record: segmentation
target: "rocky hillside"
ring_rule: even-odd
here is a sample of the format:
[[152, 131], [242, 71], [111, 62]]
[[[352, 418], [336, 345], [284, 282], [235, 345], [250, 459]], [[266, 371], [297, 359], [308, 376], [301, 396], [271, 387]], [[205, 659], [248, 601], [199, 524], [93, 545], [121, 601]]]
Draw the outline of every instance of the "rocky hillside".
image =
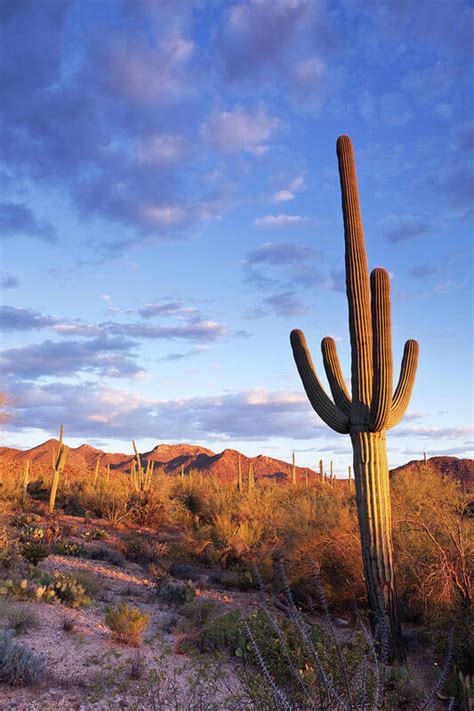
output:
[[[232, 480], [237, 477], [239, 457], [243, 473], [245, 476], [251, 463], [256, 478], [265, 477], [284, 479], [291, 475], [292, 464], [262, 455], [251, 458], [231, 449], [227, 449], [217, 454], [206, 448], [197, 445], [185, 444], [170, 445], [161, 443], [151, 451], [139, 454], [144, 466], [150, 461], [155, 462], [155, 471], [161, 471], [167, 474], [179, 474], [183, 467], [185, 472], [192, 470], [202, 472], [204, 476], [212, 476], [224, 480]], [[129, 471], [134, 458], [132, 455], [120, 453], [107, 453], [86, 444], [76, 448], [71, 448], [68, 455], [67, 466], [76, 471], [94, 468], [99, 456], [101, 468], [110, 464], [110, 470]], [[29, 450], [20, 450], [4, 447], [0, 449], [0, 462], [1, 466], [23, 466], [27, 459], [33, 471], [42, 471], [50, 468], [53, 447], [58, 445], [57, 440], [51, 439]], [[296, 467], [298, 479], [306, 478], [306, 470], [309, 477], [320, 476], [312, 470], [301, 467]]]
[[[461, 459], [450, 456], [437, 456], [427, 459], [426, 464], [430, 467], [441, 474], [458, 480], [466, 491], [474, 491], [474, 460], [470, 459]], [[424, 461], [412, 460], [406, 464], [393, 470], [392, 473], [395, 474], [403, 470], [407, 470], [414, 475], [421, 474], [425, 465]]]
[[[213, 476], [225, 481], [236, 480], [239, 457], [244, 477], [251, 463], [256, 478], [265, 477], [283, 480], [291, 477], [291, 463], [262, 455], [250, 458], [232, 449], [226, 449], [220, 453], [216, 453], [204, 447], [190, 444], [159, 444], [153, 450], [140, 454], [144, 466], [149, 461], [155, 462], [155, 470], [171, 475], [180, 473], [182, 468], [187, 472], [194, 470], [200, 472], [205, 476]], [[119, 453], [108, 453], [85, 444], [69, 450], [68, 465], [74, 471], [92, 470], [100, 456], [100, 467], [105, 468], [109, 463], [111, 470], [129, 471], [134, 458], [131, 454]], [[0, 465], [22, 467], [28, 459], [33, 471], [42, 471], [50, 468], [52, 448], [58, 444], [57, 440], [51, 439], [27, 451], [4, 447], [0, 448]], [[443, 475], [452, 477], [460, 481], [466, 491], [474, 491], [474, 460], [445, 456], [429, 458], [426, 464]], [[404, 469], [410, 471], [414, 475], [422, 473], [425, 462], [414, 460], [391, 471], [394, 475]], [[318, 477], [319, 473], [309, 468], [297, 467], [297, 478], [304, 481], [307, 472], [309, 479]]]

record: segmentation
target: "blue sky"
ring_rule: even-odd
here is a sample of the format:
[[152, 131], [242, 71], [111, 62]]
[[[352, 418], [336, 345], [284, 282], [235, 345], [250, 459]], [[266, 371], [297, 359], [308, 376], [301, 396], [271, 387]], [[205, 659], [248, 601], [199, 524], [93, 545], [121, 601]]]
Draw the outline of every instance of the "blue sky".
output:
[[331, 432], [308, 405], [291, 356], [289, 333], [295, 326], [304, 329], [323, 380], [319, 341], [327, 334], [336, 338], [346, 376], [350, 362], [343, 268], [343, 237], [335, 143], [339, 134], [348, 133], [354, 141], [369, 267], [383, 266], [391, 273], [394, 356], [397, 371], [405, 339], [417, 338], [421, 351], [416, 385], [406, 418], [388, 435], [389, 461], [396, 465], [426, 453], [472, 456], [472, 215], [474, 129], [472, 61], [474, 6], [467, 1], [351, 0], [185, 0], [1, 0], [1, 135], [2, 366], [13, 412], [3, 439], [10, 446], [30, 447], [55, 434], [63, 421], [70, 445], [86, 442], [111, 450], [128, 450], [133, 437], [144, 451], [160, 442], [194, 442], [219, 450], [229, 447], [288, 459], [294, 449], [301, 465], [331, 458], [342, 473], [352, 459], [349, 438]]

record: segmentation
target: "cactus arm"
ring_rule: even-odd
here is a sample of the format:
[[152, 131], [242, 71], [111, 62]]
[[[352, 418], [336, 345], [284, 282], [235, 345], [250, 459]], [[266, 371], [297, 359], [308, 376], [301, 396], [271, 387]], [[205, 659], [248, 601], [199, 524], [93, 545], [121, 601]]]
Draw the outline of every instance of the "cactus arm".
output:
[[339, 433], [349, 433], [349, 418], [339, 410], [325, 392], [317, 376], [307, 344], [303, 332], [296, 329], [291, 332], [290, 338], [295, 362], [304, 387], [309, 400], [313, 408], [325, 423]]
[[351, 378], [352, 382], [352, 407], [351, 422], [356, 425], [365, 425], [368, 418], [372, 392], [372, 334], [368, 268], [361, 217], [352, 142], [348, 136], [342, 135], [337, 142], [337, 151], [342, 199], [342, 207], [344, 222], [346, 277], [346, 288], [349, 311], [349, 326], [352, 356]]
[[321, 348], [323, 357], [323, 361], [331, 391], [335, 404], [345, 415], [350, 416], [351, 408], [351, 399], [344, 380], [337, 353], [336, 344], [333, 338], [329, 337], [325, 337], [321, 343]]
[[410, 339], [405, 344], [400, 373], [398, 384], [393, 397], [390, 415], [387, 423], [386, 428], [389, 429], [396, 425], [402, 418], [405, 412], [409, 402], [416, 374], [419, 350], [419, 346], [416, 340]]
[[389, 418], [392, 404], [393, 378], [393, 366], [391, 336], [391, 321], [390, 282], [388, 272], [381, 268], [376, 268], [372, 272], [370, 277], [373, 339], [373, 388], [369, 427], [370, 431], [376, 432], [384, 429]]

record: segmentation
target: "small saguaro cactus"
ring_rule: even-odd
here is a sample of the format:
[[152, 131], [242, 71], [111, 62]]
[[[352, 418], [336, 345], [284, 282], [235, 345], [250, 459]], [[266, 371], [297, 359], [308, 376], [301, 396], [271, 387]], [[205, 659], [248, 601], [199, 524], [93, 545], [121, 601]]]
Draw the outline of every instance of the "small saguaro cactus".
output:
[[63, 444], [63, 439], [64, 425], [60, 425], [59, 447], [57, 453], [54, 445], [52, 452], [52, 460], [53, 478], [50, 493], [49, 508], [49, 512], [53, 513], [55, 505], [56, 496], [59, 482], [60, 475], [66, 463], [69, 448]]
[[323, 421], [338, 433], [349, 434], [352, 440], [354, 475], [364, 571], [369, 603], [376, 625], [382, 618], [389, 633], [390, 656], [403, 658], [394, 571], [388, 464], [386, 451], [385, 432], [401, 420], [408, 404], [415, 377], [418, 355], [418, 343], [410, 339], [405, 345], [398, 385], [393, 393], [393, 378], [389, 274], [382, 268], [374, 269], [369, 277], [360, 209], [352, 142], [348, 136], [341, 136], [337, 142], [337, 149], [344, 221], [346, 284], [349, 312], [349, 328], [352, 360], [351, 397], [346, 387], [337, 355], [335, 341], [329, 337], [324, 338], [321, 345], [324, 365], [334, 402], [326, 393], [318, 379], [304, 335], [299, 329], [291, 332], [291, 341], [295, 361], [306, 392], [311, 404]]
[[252, 462], [249, 463], [248, 476], [248, 493], [252, 492], [255, 486], [255, 482], [254, 473]]
[[26, 461], [22, 479], [22, 488], [24, 495], [26, 495], [28, 490], [28, 485], [30, 481], [30, 461], [28, 458]]
[[291, 479], [291, 483], [293, 486], [297, 484], [297, 480], [296, 463], [295, 454], [293, 451], [292, 456], [292, 462]]
[[135, 442], [133, 439], [132, 443], [136, 459], [133, 460], [130, 475], [131, 473], [131, 482], [136, 492], [147, 492], [150, 486], [154, 468], [154, 461], [148, 460], [147, 465], [144, 471], [140, 456]]
[[98, 482], [99, 472], [101, 454], [100, 453], [97, 457], [94, 471], [93, 480], [93, 487], [96, 488]]
[[243, 492], [243, 479], [242, 474], [241, 457], [239, 453], [238, 462], [238, 477], [237, 488], [240, 494]]
[[324, 466], [322, 458], [319, 462], [319, 470], [321, 481], [324, 482]]

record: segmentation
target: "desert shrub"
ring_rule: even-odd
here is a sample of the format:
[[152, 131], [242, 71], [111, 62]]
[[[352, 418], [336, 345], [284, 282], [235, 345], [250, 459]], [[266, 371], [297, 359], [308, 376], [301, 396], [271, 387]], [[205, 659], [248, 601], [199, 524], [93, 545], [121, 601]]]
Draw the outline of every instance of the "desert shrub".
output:
[[150, 538], [138, 533], [130, 532], [121, 539], [124, 546], [124, 551], [126, 558], [134, 562], [144, 565], [157, 562], [166, 556], [169, 546], [165, 543], [157, 542]]
[[241, 614], [239, 610], [235, 610], [211, 617], [208, 620], [200, 631], [200, 645], [202, 651], [213, 652], [226, 649], [237, 656], [242, 657], [250, 648], [245, 630], [242, 623]]
[[78, 584], [84, 588], [88, 597], [93, 598], [97, 597], [102, 589], [103, 585], [100, 577], [88, 570], [75, 570], [74, 577]]
[[201, 577], [201, 571], [194, 565], [190, 563], [176, 562], [172, 562], [169, 568], [169, 573], [172, 577], [183, 580], [199, 580]]
[[61, 618], [61, 627], [65, 632], [70, 633], [74, 631], [75, 627], [75, 622], [73, 618], [69, 615], [63, 615]]
[[15, 566], [19, 560], [20, 554], [17, 540], [10, 536], [9, 532], [5, 526], [0, 531], [0, 569], [6, 570]]
[[40, 625], [40, 619], [38, 615], [34, 610], [27, 606], [21, 605], [14, 605], [9, 609], [7, 617], [7, 624], [8, 628], [12, 629], [15, 635], [20, 635], [32, 629], [37, 629]]
[[89, 530], [86, 530], [81, 533], [81, 537], [85, 540], [90, 540], [94, 541], [99, 540], [104, 540], [108, 538], [108, 533], [102, 529], [93, 529]]
[[421, 621], [432, 609], [440, 606], [444, 609], [457, 606], [461, 600], [468, 607], [473, 604], [474, 594], [471, 572], [474, 568], [474, 520], [466, 515], [466, 499], [457, 482], [441, 476], [426, 464], [415, 477], [409, 472], [399, 472], [392, 480], [392, 504], [399, 590], [403, 601], [402, 610], [409, 613], [412, 620]]
[[33, 526], [41, 521], [41, 516], [34, 513], [30, 513], [20, 512], [13, 515], [10, 520], [10, 524], [15, 528], [20, 529], [29, 526]]
[[27, 542], [31, 541], [40, 542], [44, 539], [44, 530], [42, 526], [33, 525], [29, 524], [25, 524], [20, 527], [19, 533], [19, 540], [22, 542]]
[[219, 584], [228, 589], [236, 589], [244, 591], [257, 588], [257, 583], [253, 574], [249, 569], [237, 566], [229, 570], [219, 571], [212, 574], [211, 577], [211, 581]]
[[186, 510], [193, 515], [199, 515], [203, 512], [204, 508], [204, 503], [202, 495], [199, 491], [195, 490], [191, 490], [183, 493], [180, 498], [183, 505]]
[[157, 596], [161, 601], [171, 605], [183, 605], [193, 600], [196, 595], [196, 591], [193, 585], [188, 581], [174, 580], [169, 575], [161, 579], [157, 582], [156, 591]]
[[0, 595], [9, 598], [13, 598], [19, 600], [26, 600], [33, 596], [34, 592], [34, 587], [27, 578], [15, 579], [10, 578], [0, 581]]
[[20, 553], [23, 558], [34, 566], [36, 565], [50, 555], [48, 548], [44, 545], [42, 543], [38, 543], [32, 540], [33, 541], [27, 541], [21, 544], [20, 545]]
[[82, 543], [77, 543], [71, 540], [62, 540], [55, 544], [53, 548], [55, 553], [61, 555], [77, 557], [81, 557], [85, 556], [86, 549]]
[[474, 678], [474, 609], [464, 604], [458, 604], [453, 606], [441, 605], [434, 606], [427, 612], [423, 631], [423, 635], [427, 643], [434, 646], [439, 655], [443, 656], [447, 653], [449, 640], [449, 630], [452, 630], [452, 649], [453, 666], [469, 676]]
[[0, 632], [0, 681], [15, 686], [20, 686], [33, 684], [40, 680], [45, 670], [45, 664], [43, 659], [38, 655], [14, 640], [12, 629]]
[[35, 595], [38, 600], [52, 601], [53, 599], [57, 599], [61, 602], [73, 608], [84, 607], [88, 606], [92, 604], [92, 600], [87, 594], [85, 586], [79, 582], [77, 576], [68, 575], [55, 570], [52, 579], [45, 575], [45, 584], [41, 585], [36, 588]]
[[122, 601], [115, 607], [110, 607], [106, 610], [105, 619], [107, 625], [111, 630], [113, 638], [120, 643], [135, 647], [140, 645], [142, 640], [142, 635], [149, 623], [150, 619], [150, 615], [141, 612], [139, 608], [133, 607], [129, 607], [126, 603]]
[[115, 548], [106, 546], [91, 546], [86, 549], [85, 556], [93, 560], [106, 561], [117, 567], [123, 567], [125, 564], [125, 559], [122, 553]]

